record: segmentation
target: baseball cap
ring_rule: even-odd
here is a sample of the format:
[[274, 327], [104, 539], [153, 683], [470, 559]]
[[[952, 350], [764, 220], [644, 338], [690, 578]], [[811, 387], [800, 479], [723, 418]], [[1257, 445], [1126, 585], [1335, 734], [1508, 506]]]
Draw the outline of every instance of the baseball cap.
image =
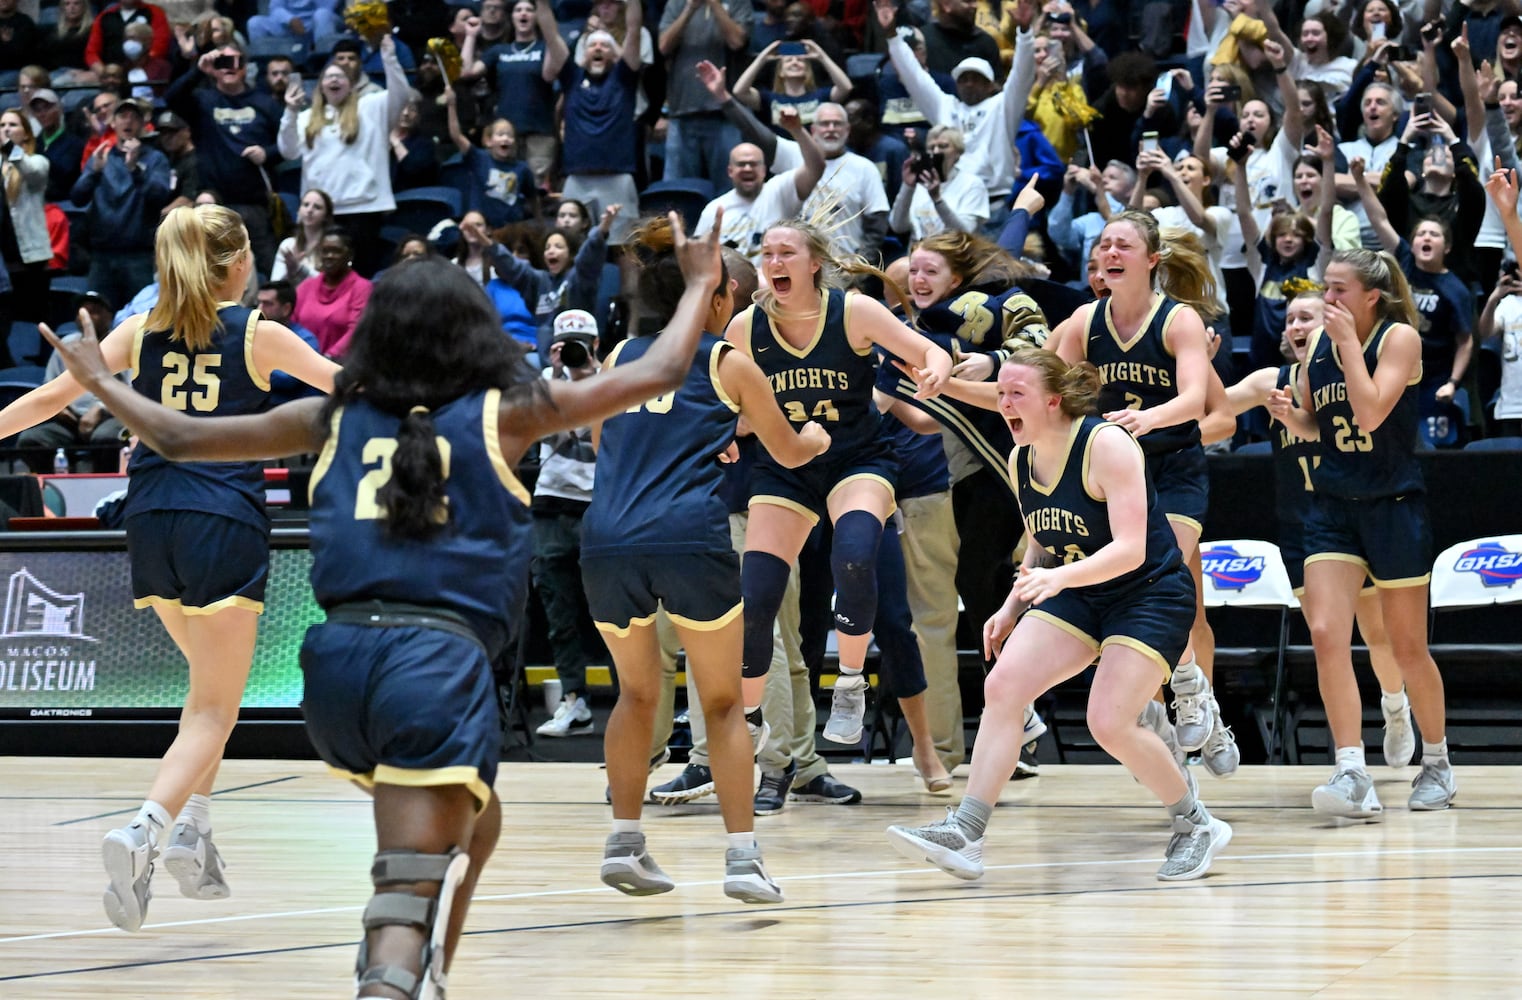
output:
[[1509, 28], [1514, 28], [1522, 30], [1522, 18], [1515, 14], [1511, 14], [1503, 17], [1500, 21], [1498, 27], [1498, 33]]
[[993, 68], [987, 60], [979, 57], [969, 57], [958, 63], [953, 69], [951, 74], [954, 80], [965, 73], [976, 73], [992, 83], [996, 78]]
[[159, 132], [184, 130], [188, 128], [187, 122], [173, 111], [163, 111], [154, 120], [154, 126]]
[[100, 305], [109, 311], [114, 311], [114, 307], [102, 293], [93, 290], [89, 290], [79, 294], [76, 299], [75, 304], [76, 309], [92, 302]]
[[56, 105], [61, 102], [56, 92], [51, 89], [43, 88], [34, 91], [29, 103], [35, 104], [36, 102], [41, 101], [50, 105]]
[[133, 110], [141, 117], [146, 120], [151, 117], [151, 107], [146, 106], [145, 103], [135, 98], [128, 97], [123, 99], [118, 103], [114, 113], [119, 113], [124, 110]]
[[553, 342], [559, 342], [572, 339], [581, 340], [589, 343], [598, 336], [598, 327], [595, 319], [587, 310], [571, 309], [562, 312], [555, 317], [553, 329]]

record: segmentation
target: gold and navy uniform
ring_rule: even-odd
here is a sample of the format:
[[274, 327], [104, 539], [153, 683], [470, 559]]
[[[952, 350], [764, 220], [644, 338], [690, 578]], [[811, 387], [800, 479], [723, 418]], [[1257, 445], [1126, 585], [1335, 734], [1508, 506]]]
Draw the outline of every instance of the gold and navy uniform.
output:
[[850, 344], [846, 333], [854, 294], [830, 288], [820, 292], [818, 325], [809, 343], [800, 348], [791, 345], [775, 331], [763, 310], [753, 306], [745, 311], [745, 347], [765, 375], [787, 419], [797, 428], [814, 419], [832, 436], [830, 450], [801, 467], [785, 470], [762, 450], [752, 477], [752, 502], [779, 503], [816, 520], [824, 514], [828, 495], [847, 480], [873, 477], [891, 491], [896, 481], [897, 462], [878, 432], [879, 414], [872, 397], [878, 366], [871, 346], [859, 351]]
[[[1305, 555], [1304, 526], [1313, 502], [1314, 490], [1312, 476], [1321, 459], [1320, 441], [1302, 439], [1291, 433], [1280, 423], [1275, 422], [1270, 430], [1275, 474], [1276, 506], [1280, 551], [1293, 588], [1298, 592], [1303, 586], [1303, 563]], [[1290, 391], [1296, 407], [1303, 407], [1299, 389], [1300, 362], [1279, 367], [1276, 383], [1277, 389]]]
[[[1001, 288], [984, 287], [954, 291], [950, 297], [919, 312], [914, 325], [918, 331], [956, 358], [984, 352], [994, 359], [994, 378], [1000, 365], [1013, 351], [1027, 346], [1044, 347], [1050, 332], [1044, 313], [1020, 287]], [[891, 364], [884, 364], [879, 371], [878, 388], [928, 413], [959, 440], [1010, 490], [1008, 458], [1013, 446], [1006, 423], [999, 413], [942, 396], [929, 400], [915, 400], [916, 385]]]
[[[1110, 317], [1110, 299], [1101, 300], [1092, 311], [1085, 334], [1085, 357], [1099, 370], [1102, 386], [1097, 407], [1100, 413], [1123, 409], [1154, 408], [1178, 396], [1176, 360], [1165, 344], [1166, 330], [1183, 304], [1157, 293], [1150, 314], [1130, 343], [1122, 343]], [[1168, 518], [1188, 524], [1201, 532], [1208, 508], [1208, 472], [1197, 421], [1193, 420], [1151, 431], [1137, 439], [1147, 459], [1148, 473]]]
[[[216, 314], [220, 324], [206, 350], [192, 350], [165, 331], [138, 330], [131, 349], [132, 387], [143, 396], [194, 418], [260, 413], [269, 408], [269, 383], [256, 372], [252, 359], [254, 335], [261, 314], [237, 304], [223, 303]], [[126, 516], [149, 510], [184, 510], [218, 514], [261, 527], [268, 525], [264, 505], [262, 462], [170, 462], [140, 443], [128, 463], [131, 485], [126, 502]]]
[[522, 617], [532, 551], [530, 497], [501, 455], [497, 426], [501, 392], [493, 388], [460, 396], [431, 413], [444, 464], [447, 516], [440, 531], [426, 540], [392, 538], [376, 493], [388, 482], [400, 418], [358, 400], [336, 410], [311, 482], [312, 588], [329, 619], [307, 631], [300, 656], [305, 686], [303, 705], [309, 737], [332, 771], [365, 784], [382, 783], [422, 786], [464, 784], [483, 807], [489, 799], [501, 747], [492, 664]]
[[[718, 455], [734, 437], [739, 405], [728, 396], [719, 378], [719, 361], [733, 346], [705, 331], [682, 386], [603, 421], [597, 461], [597, 486], [581, 527], [583, 580], [593, 621], [603, 630], [626, 635], [631, 625], [652, 623], [659, 602], [675, 620], [690, 627], [716, 628], [736, 618], [741, 607], [739, 565], [729, 535], [728, 506], [722, 493], [724, 474]], [[621, 342], [604, 363], [605, 370], [645, 355], [654, 339], [639, 337]]]
[[[1359, 427], [1348, 397], [1342, 361], [1331, 337], [1320, 331], [1313, 334], [1307, 357], [1308, 380], [1322, 444], [1322, 461], [1313, 476], [1317, 493], [1352, 499], [1368, 499], [1420, 492], [1425, 488], [1415, 453], [1418, 436], [1420, 367], [1410, 378], [1399, 400], [1378, 428], [1368, 432]], [[1363, 358], [1371, 376], [1376, 370], [1391, 323], [1381, 323], [1363, 346]]]
[[311, 582], [317, 603], [325, 609], [353, 602], [375, 600], [441, 608], [464, 618], [491, 656], [499, 652], [526, 598], [531, 555], [530, 497], [501, 454], [497, 426], [500, 390], [467, 393], [430, 413], [444, 458], [448, 519], [442, 531], [425, 540], [397, 539], [388, 534], [377, 494], [388, 481], [400, 417], [357, 401], [333, 413], [329, 437], [314, 469], [310, 486]]
[[[1160, 293], [1155, 295], [1152, 311], [1129, 343], [1122, 341], [1111, 320], [1109, 298], [1101, 300], [1091, 312], [1085, 336], [1085, 357], [1098, 369], [1102, 385], [1098, 407], [1100, 413], [1116, 410], [1154, 408], [1178, 397], [1176, 359], [1166, 345], [1166, 333], [1175, 316], [1183, 305]], [[1154, 429], [1138, 440], [1146, 454], [1179, 450], [1200, 443], [1198, 421], [1191, 420], [1173, 426]]]
[[[262, 464], [254, 462], [170, 462], [140, 443], [129, 461], [130, 487], [124, 507], [135, 605], [140, 608], [156, 605], [173, 607], [187, 614], [207, 614], [231, 607], [261, 612], [268, 575], [268, 521], [264, 505]], [[131, 346], [132, 387], [144, 396], [194, 418], [257, 413], [269, 408], [269, 383], [253, 368], [252, 349], [260, 313], [232, 303], [221, 303], [217, 313], [219, 324], [207, 348], [193, 351], [167, 331], [149, 331], [140, 324]]]
[[[1331, 337], [1320, 331], [1312, 334], [1307, 360], [1307, 378], [1320, 438], [1320, 462], [1313, 468], [1314, 500], [1305, 528], [1306, 564], [1323, 559], [1354, 562], [1363, 565], [1376, 586], [1401, 587], [1425, 584], [1429, 577], [1433, 554], [1432, 537], [1424, 500], [1424, 482], [1416, 456], [1421, 370], [1418, 364], [1386, 419], [1373, 431], [1359, 427], [1348, 395], [1342, 360]], [[1392, 322], [1382, 322], [1364, 344], [1362, 354], [1369, 373], [1375, 374]]]
[[[1149, 477], [1147, 482], [1146, 541], [1143, 562], [1135, 569], [1103, 583], [1065, 590], [1028, 611], [1086, 642], [1098, 651], [1115, 642], [1143, 652], [1168, 674], [1186, 647], [1194, 615], [1195, 589]], [[1123, 435], [1135, 446], [1127, 430], [1090, 415], [1074, 422], [1059, 476], [1044, 485], [1033, 474], [1030, 448], [1018, 448], [1010, 463], [1027, 531], [1043, 548], [1066, 565], [1091, 556], [1113, 540], [1107, 502], [1093, 496], [1088, 481], [1093, 443], [1099, 433]]]

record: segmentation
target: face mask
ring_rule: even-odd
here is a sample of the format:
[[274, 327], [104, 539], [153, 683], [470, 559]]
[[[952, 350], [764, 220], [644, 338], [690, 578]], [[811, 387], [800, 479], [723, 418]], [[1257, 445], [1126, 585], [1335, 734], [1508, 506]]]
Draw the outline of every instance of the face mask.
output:
[[138, 59], [145, 51], [143, 43], [136, 40], [130, 39], [124, 41], [122, 45], [123, 54], [128, 61]]

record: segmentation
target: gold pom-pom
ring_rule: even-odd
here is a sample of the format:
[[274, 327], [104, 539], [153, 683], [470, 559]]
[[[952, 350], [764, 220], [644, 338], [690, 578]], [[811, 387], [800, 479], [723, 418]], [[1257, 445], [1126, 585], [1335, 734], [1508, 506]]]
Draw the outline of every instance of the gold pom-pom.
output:
[[452, 85], [458, 78], [462, 70], [462, 61], [459, 49], [451, 38], [439, 37], [430, 39], [427, 43], [427, 49], [435, 58], [447, 83]]
[[364, 38], [372, 38], [379, 34], [390, 33], [391, 25], [387, 4], [382, 0], [358, 0], [349, 5], [344, 12], [344, 21], [349, 28]]

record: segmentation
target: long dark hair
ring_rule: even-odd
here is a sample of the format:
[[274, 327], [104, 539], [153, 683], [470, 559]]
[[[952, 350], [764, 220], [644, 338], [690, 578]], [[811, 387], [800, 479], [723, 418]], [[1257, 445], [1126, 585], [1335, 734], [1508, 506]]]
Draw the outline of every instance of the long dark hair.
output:
[[321, 417], [327, 427], [336, 408], [360, 400], [398, 417], [397, 448], [391, 460], [392, 477], [377, 495], [386, 515], [388, 534], [398, 538], [427, 539], [445, 524], [443, 460], [436, 443], [431, 411], [467, 393], [494, 387], [526, 401], [543, 390], [542, 381], [524, 362], [523, 348], [502, 333], [497, 312], [481, 288], [459, 267], [440, 257], [405, 261], [390, 268], [374, 286]]

